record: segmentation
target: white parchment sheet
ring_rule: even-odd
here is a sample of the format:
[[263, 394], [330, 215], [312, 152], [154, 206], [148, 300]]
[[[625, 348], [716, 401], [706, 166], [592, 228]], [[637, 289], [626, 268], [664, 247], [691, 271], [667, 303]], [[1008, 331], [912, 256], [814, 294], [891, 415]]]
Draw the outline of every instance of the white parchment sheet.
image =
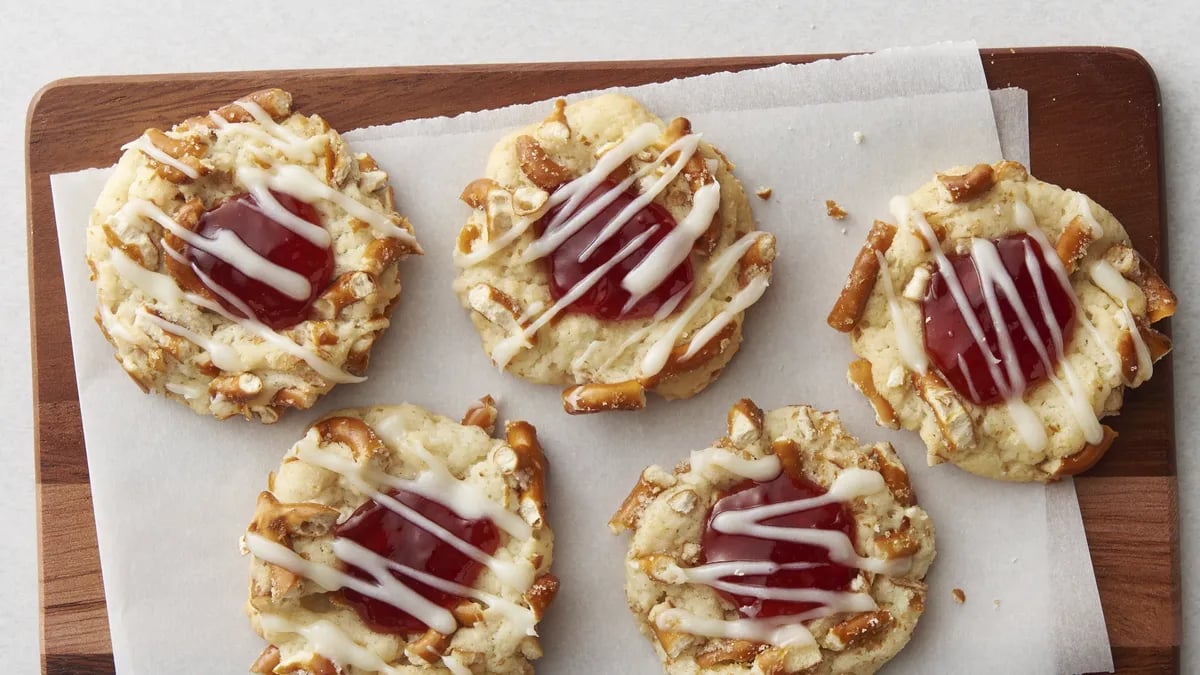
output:
[[[563, 588], [541, 627], [546, 657], [536, 665], [540, 673], [654, 673], [661, 668], [624, 605], [622, 562], [626, 541], [609, 534], [605, 522], [648, 463], [672, 464], [723, 434], [727, 406], [746, 395], [765, 408], [801, 402], [840, 410], [849, 430], [865, 440], [887, 439], [897, 446], [939, 534], [926, 612], [910, 644], [887, 669], [899, 673], [1043, 673], [1111, 670], [1110, 652], [1073, 486], [1008, 485], [976, 478], [949, 466], [927, 468], [918, 437], [877, 428], [869, 406], [845, 381], [849, 342], [823, 322], [872, 218], [885, 217], [888, 198], [914, 189], [939, 169], [1001, 158], [1028, 159], [1024, 93], [996, 93], [995, 118], [974, 44], [896, 51], [842, 61], [686, 80], [630, 90], [664, 118], [682, 114], [732, 159], [746, 188], [773, 187], [769, 202], [750, 197], [760, 227], [777, 235], [779, 255], [772, 287], [748, 316], [741, 352], [714, 385], [694, 400], [668, 403], [653, 398], [647, 411], [578, 417], [563, 414], [558, 388], [533, 385], [494, 370], [450, 288], [455, 272], [449, 251], [468, 211], [456, 198], [463, 185], [480, 175], [488, 150], [506, 128], [545, 117], [544, 106], [375, 128], [346, 135], [355, 147], [371, 152], [391, 176], [400, 210], [412, 220], [427, 254], [402, 266], [405, 288], [391, 328], [375, 349], [367, 383], [341, 386], [313, 411], [289, 414], [276, 426], [203, 418], [157, 396], [144, 396], [120, 369], [92, 321], [94, 294], [84, 263], [83, 227], [108, 170], [59, 175], [52, 179], [114, 653], [119, 673], [243, 673], [263, 646], [243, 617], [247, 563], [236, 546], [267, 476], [310, 419], [338, 407], [408, 401], [454, 417], [484, 392], [497, 397], [503, 418], [532, 420], [551, 460], [550, 505], [556, 543], [554, 568]], [[824, 215], [824, 199], [836, 199], [851, 215], [839, 222]], [[950, 598], [956, 586], [968, 595], [962, 606]]]

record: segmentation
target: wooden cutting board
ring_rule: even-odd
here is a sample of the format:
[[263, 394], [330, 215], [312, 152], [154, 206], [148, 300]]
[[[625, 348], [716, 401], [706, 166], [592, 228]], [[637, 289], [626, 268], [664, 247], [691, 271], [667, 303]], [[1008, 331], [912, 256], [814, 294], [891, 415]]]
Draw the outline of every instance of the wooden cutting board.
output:
[[[536, 101], [562, 94], [619, 85], [635, 85], [698, 74], [825, 58], [811, 55], [674, 61], [460, 66], [75, 78], [51, 83], [30, 104], [27, 126], [27, 177], [29, 268], [33, 352], [36, 474], [40, 519], [41, 654], [44, 673], [112, 673], [113, 666], [49, 181], [50, 174], [115, 163], [120, 145], [150, 126], [163, 126], [216, 107], [255, 89], [276, 85], [293, 92], [298, 109], [322, 114], [335, 128], [345, 129]], [[1127, 228], [1137, 248], [1166, 275], [1165, 220], [1158, 90], [1152, 68], [1133, 51], [1105, 48], [983, 49], [983, 62], [991, 88], [1014, 86], [1028, 90], [1032, 169], [1039, 178], [1085, 192], [1112, 211]], [[1179, 671], [1180, 613], [1172, 363], [1168, 356], [1149, 383], [1131, 394], [1113, 426], [1121, 435], [1100, 465], [1075, 482], [1118, 672], [1158, 673]]]

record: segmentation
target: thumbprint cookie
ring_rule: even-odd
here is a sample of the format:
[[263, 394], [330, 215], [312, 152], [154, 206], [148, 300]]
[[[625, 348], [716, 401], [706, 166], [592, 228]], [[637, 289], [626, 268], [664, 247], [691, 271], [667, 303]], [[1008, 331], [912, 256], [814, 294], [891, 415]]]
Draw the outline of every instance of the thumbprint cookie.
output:
[[87, 233], [87, 260], [98, 289], [97, 321], [122, 367], [144, 391], [161, 393], [201, 413], [224, 419], [236, 415], [274, 423], [287, 408], [308, 408], [337, 383], [362, 381], [372, 345], [386, 328], [400, 290], [397, 261], [421, 251], [408, 222], [396, 213], [387, 175], [367, 154], [353, 154], [339, 135], [322, 118], [293, 112], [291, 95], [277, 88], [256, 92], [203, 116], [190, 118], [167, 131], [151, 128], [127, 146], [93, 211]]
[[459, 270], [454, 288], [481, 336], [484, 349], [497, 367], [534, 382], [564, 385], [563, 406], [570, 413], [641, 409], [648, 389], [668, 399], [692, 397], [714, 380], [740, 347], [744, 313], [768, 287], [775, 253], [774, 236], [756, 230], [747, 198], [726, 156], [701, 139], [684, 117], [665, 124], [629, 96], [609, 94], [567, 105], [559, 99], [546, 120], [505, 137], [491, 151], [484, 177], [469, 184], [460, 197], [474, 210], [459, 235], [453, 257]]
[[288, 453], [258, 499], [253, 519], [243, 538], [243, 551], [252, 556], [248, 611], [253, 628], [269, 643], [250, 669], [258, 674], [448, 672], [455, 675], [533, 673], [531, 662], [542, 654], [535, 627], [557, 592], [558, 582], [550, 573], [553, 534], [546, 520], [545, 487], [547, 464], [532, 426], [520, 420], [507, 423], [503, 438], [492, 438], [497, 413], [487, 397], [469, 409], [461, 424], [408, 404], [339, 411], [314, 423]]
[[1018, 163], [1004, 162], [956, 169], [940, 175], [909, 196], [891, 200], [892, 222], [876, 221], [828, 320], [832, 328], [849, 333], [857, 360], [849, 366], [849, 380], [871, 401], [880, 425], [919, 431], [927, 447], [930, 465], [949, 461], [974, 474], [1011, 481], [1050, 481], [1087, 470], [1103, 457], [1117, 434], [1100, 420], [1119, 412], [1126, 388], [1136, 388], [1152, 376], [1156, 362], [1171, 350], [1171, 340], [1151, 325], [1175, 313], [1176, 298], [1152, 265], [1133, 248], [1127, 233], [1113, 215], [1083, 194], [1037, 180]]
[[899, 458], [888, 443], [864, 446], [846, 432], [836, 413], [820, 412], [806, 406], [789, 406], [765, 413], [745, 398], [729, 411], [727, 435], [708, 448], [696, 451], [672, 471], [649, 466], [610, 522], [613, 532], [632, 531], [626, 562], [626, 597], [642, 632], [651, 640], [668, 673], [873, 673], [906, 645], [923, 611], [927, 589], [923, 580], [934, 557], [934, 528], [926, 512], [919, 506]]

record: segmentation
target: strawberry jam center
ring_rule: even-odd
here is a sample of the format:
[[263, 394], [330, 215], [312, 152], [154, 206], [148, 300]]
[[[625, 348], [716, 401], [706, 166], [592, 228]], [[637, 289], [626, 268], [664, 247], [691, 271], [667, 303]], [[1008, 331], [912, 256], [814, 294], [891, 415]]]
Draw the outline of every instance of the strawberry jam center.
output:
[[[598, 246], [581, 263], [580, 258], [608, 223], [612, 222], [622, 210], [637, 198], [637, 192], [627, 191], [618, 194], [614, 200], [548, 256], [551, 295], [556, 301], [565, 296], [588, 276], [606, 263], [638, 236], [655, 228], [643, 243], [605, 273], [579, 297], [566, 307], [565, 311], [586, 314], [605, 320], [646, 318], [652, 316], [671, 299], [691, 286], [694, 276], [690, 261], [686, 258], [656, 287], [630, 306], [632, 295], [621, 286], [622, 281], [676, 225], [675, 220], [663, 206], [652, 202], [642, 208], [620, 227], [618, 232]], [[602, 183], [585, 198], [576, 211], [582, 210], [615, 187], [616, 183], [610, 180]], [[537, 226], [539, 235], [564, 206], [566, 202], [547, 212]]]
[[[846, 590], [858, 571], [830, 561], [828, 550], [824, 547], [721, 532], [712, 527], [713, 518], [726, 511], [738, 511], [758, 506], [819, 497], [827, 491], [814, 483], [783, 474], [765, 483], [746, 481], [736, 486], [713, 505], [702, 540], [702, 562], [706, 564], [731, 561], [753, 562], [770, 561], [789, 566], [768, 575], [725, 576], [724, 581], [764, 588]], [[761, 524], [781, 527], [838, 531], [850, 536], [855, 522], [841, 503], [832, 503], [794, 513], [763, 519]], [[798, 614], [819, 607], [818, 603], [795, 603], [717, 591], [735, 604], [743, 617], [756, 618]]]
[[[998, 383], [988, 364], [992, 359], [976, 341], [952, 293], [950, 285], [940, 271], [933, 274], [923, 305], [925, 349], [932, 362], [959, 394], [979, 405], [989, 405], [1004, 400], [1006, 388], [1011, 396], [1020, 396], [1025, 388], [1012, 386], [1007, 370], [1014, 357], [1027, 387], [1047, 377], [1046, 368], [1038, 352], [1039, 345], [1053, 365], [1059, 357], [1048, 318], [1052, 319], [1065, 344], [1074, 325], [1074, 305], [1071, 293], [1045, 261], [1039, 244], [1027, 234], [1018, 234], [993, 241], [1005, 274], [1010, 277], [1034, 331], [1026, 332], [1020, 315], [998, 283], [992, 285], [1001, 320], [999, 324], [1009, 335], [1011, 350], [1005, 350], [986, 298], [975, 256], [967, 254], [948, 256], [972, 312], [978, 321], [989, 353], [999, 360], [995, 365], [1003, 381]], [[1048, 305], [1050, 318], [1043, 309], [1043, 302]], [[1038, 277], [1044, 290], [1038, 291]]]
[[[262, 281], [252, 278], [236, 268], [228, 261], [192, 246], [186, 247], [186, 254], [196, 269], [234, 296], [254, 314], [253, 318], [277, 330], [291, 327], [305, 319], [310, 305], [324, 289], [333, 271], [333, 254], [329, 247], [318, 246], [276, 221], [261, 209], [256, 199], [251, 194], [241, 194], [227, 200], [201, 216], [196, 233], [208, 239], [215, 239], [221, 231], [233, 232], [251, 250], [266, 259], [307, 279], [312, 288], [307, 298], [297, 299]], [[276, 200], [291, 213], [315, 225], [321, 226], [320, 214], [312, 205], [285, 194], [271, 192]], [[217, 300], [233, 314], [244, 317], [245, 313], [218, 292]]]
[[[472, 586], [483, 566], [425, 529], [375, 501], [369, 501], [359, 508], [345, 522], [335, 526], [334, 535], [351, 540], [381, 556], [400, 564], [464, 586]], [[494, 552], [499, 542], [498, 530], [492, 521], [487, 519], [473, 520], [464, 519], [445, 506], [408, 491], [394, 491], [389, 495], [442, 527], [454, 536], [490, 554]], [[371, 598], [349, 589], [342, 589], [342, 597], [368, 626], [377, 631], [406, 634], [423, 632], [428, 627], [415, 617], [387, 603]], [[393, 571], [397, 579], [430, 601], [448, 609], [459, 603], [459, 597], [435, 589]], [[347, 565], [347, 574], [370, 581], [372, 576], [359, 568]]]

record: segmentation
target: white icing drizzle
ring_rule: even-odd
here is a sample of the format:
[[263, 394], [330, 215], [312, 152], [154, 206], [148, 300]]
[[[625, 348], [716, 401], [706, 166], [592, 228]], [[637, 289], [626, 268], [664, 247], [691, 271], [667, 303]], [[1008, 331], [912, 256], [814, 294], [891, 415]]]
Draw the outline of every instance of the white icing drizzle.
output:
[[694, 317], [736, 267], [739, 260], [756, 242], [762, 233], [750, 232], [740, 238], [710, 263], [708, 268], [712, 273], [712, 279], [707, 287], [694, 298], [670, 326], [646, 352], [642, 361], [642, 371], [644, 377], [659, 373], [664, 367], [676, 342]]
[[530, 338], [546, 323], [589, 290], [606, 274], [614, 267], [638, 249], [658, 228], [654, 226], [631, 240], [612, 257], [587, 275], [534, 321], [517, 333], [502, 340], [495, 345], [492, 351], [492, 358], [502, 370], [519, 351], [530, 344]]
[[409, 245], [416, 245], [416, 241], [412, 234], [397, 225], [389, 216], [376, 211], [326, 184], [303, 167], [294, 165], [279, 165], [267, 170], [248, 167], [241, 167], [237, 173], [238, 179], [250, 189], [270, 189], [289, 194], [301, 200], [310, 202], [321, 200], [332, 202], [355, 218], [364, 222], [379, 236], [395, 238]]
[[[1036, 224], [1032, 211], [1025, 202], [1018, 200], [1013, 204], [1015, 224], [1036, 240], [1042, 253], [1043, 259], [1047, 265], [1054, 272], [1063, 288], [1072, 288], [1068, 272], [1042, 230]], [[1074, 293], [1070, 293], [1069, 296], [1076, 310], [1076, 320], [1084, 326], [1093, 339], [1094, 343], [1103, 351], [1113, 367], [1114, 371], [1120, 371], [1120, 359], [1116, 352], [1104, 341], [1098, 330], [1083, 310]]]
[[[269, 540], [255, 533], [246, 533], [245, 538], [246, 548], [258, 559], [274, 564], [313, 581], [326, 590], [331, 591], [347, 588], [402, 610], [438, 632], [450, 634], [457, 628], [457, 623], [450, 611], [430, 601], [411, 589], [385, 569], [379, 574], [380, 565], [359, 566], [373, 577], [373, 582], [354, 577], [334, 567], [308, 560], [286, 546]], [[338, 539], [334, 541], [335, 553], [338, 543], [349, 540]], [[376, 556], [381, 560], [389, 562], [386, 558]]]
[[756, 276], [732, 298], [726, 307], [704, 326], [695, 332], [682, 358], [687, 359], [692, 357], [712, 339], [728, 324], [733, 321], [735, 314], [744, 311], [760, 299], [770, 283], [765, 276]]
[[260, 169], [240, 166], [237, 170], [237, 177], [255, 199], [257, 209], [290, 231], [304, 238], [314, 245], [323, 248], [328, 248], [331, 243], [331, 235], [325, 228], [305, 220], [283, 206], [275, 197], [267, 186], [267, 182], [263, 177], [264, 171]]
[[237, 351], [228, 345], [152, 314], [142, 308], [138, 308], [136, 312], [137, 317], [158, 327], [164, 331], [184, 338], [198, 346], [209, 353], [213, 365], [223, 370], [231, 372], [239, 372], [244, 371], [245, 367]]
[[384, 567], [403, 574], [444, 593], [473, 599], [484, 603], [491, 609], [502, 614], [504, 620], [518, 632], [524, 635], [536, 636], [536, 619], [532, 610], [489, 593], [426, 573], [385, 558], [365, 548], [350, 540], [340, 538], [333, 541], [333, 551], [338, 558], [355, 566], [370, 565]]
[[[672, 296], [656, 311], [651, 322], [630, 334], [609, 358], [595, 370], [599, 372], [604, 371], [619, 359], [629, 347], [639, 342], [654, 329], [656, 325], [670, 316], [685, 298], [690, 290], [690, 286], [683, 289]], [[600, 343], [592, 343], [589, 347], [594, 346]]]
[[451, 671], [452, 675], [472, 675], [472, 671], [461, 663], [457, 658], [448, 653], [441, 656], [441, 659], [444, 665]]
[[853, 468], [842, 470], [826, 493], [820, 496], [775, 504], [767, 504], [736, 511], [726, 511], [716, 515], [711, 521], [710, 526], [720, 532], [769, 540], [820, 546], [828, 550], [830, 560], [841, 565], [884, 574], [902, 573], [910, 567], [910, 561], [906, 558], [886, 560], [860, 556], [854, 549], [853, 542], [841, 531], [787, 527], [763, 524], [765, 520], [878, 493], [886, 490], [886, 485], [879, 472]]
[[144, 134], [133, 141], [121, 146], [122, 151], [135, 148], [159, 163], [172, 167], [190, 179], [195, 179], [199, 177], [199, 173], [192, 167], [178, 160], [157, 147]]
[[905, 323], [900, 305], [895, 292], [886, 258], [884, 254], [876, 250], [875, 255], [879, 265], [883, 285], [889, 308], [889, 315], [893, 325], [896, 342], [899, 353], [906, 366], [919, 374], [925, 374], [928, 362], [927, 355]]
[[117, 214], [118, 219], [134, 216], [150, 218], [191, 246], [204, 251], [224, 261], [248, 277], [265, 284], [294, 300], [303, 300], [309, 297], [312, 287], [307, 278], [268, 259], [252, 249], [235, 233], [229, 230], [218, 230], [212, 238], [198, 235], [177, 223], [156, 205], [146, 200], [132, 199]]
[[166, 382], [165, 389], [169, 392], [182, 396], [186, 399], [193, 400], [204, 398], [208, 398], [208, 392], [207, 388], [199, 386], [193, 386], [175, 382]]
[[[131, 283], [156, 300], [177, 309], [184, 301], [216, 313], [283, 351], [301, 359], [323, 377], [336, 383], [361, 382], [366, 378], [353, 375], [342, 370], [320, 357], [316, 352], [304, 347], [255, 320], [236, 316], [217, 303], [197, 294], [183, 292], [170, 276], [146, 269], [131, 259], [118, 249], [112, 249], [111, 258], [114, 267], [121, 278]], [[233, 296], [209, 279], [206, 283], [216, 293], [218, 288], [227, 299]], [[197, 345], [207, 349], [202, 343], [192, 340]], [[184, 330], [172, 322], [171, 326]], [[220, 366], [213, 357], [214, 365]], [[242, 312], [249, 316], [250, 312]]]
[[[353, 487], [376, 502], [458, 550], [462, 554], [487, 567], [505, 584], [524, 592], [533, 584], [533, 568], [523, 561], [519, 563], [499, 560], [478, 547], [466, 542], [406, 504], [376, 488], [361, 477], [362, 472], [359, 464], [319, 449], [298, 447], [295, 453], [301, 460], [339, 474]], [[495, 509], [487, 509], [488, 514], [481, 514], [481, 501], [491, 501], [480, 495], [472, 495], [473, 489], [462, 483], [444, 495], [439, 495], [437, 489], [430, 489], [430, 483], [443, 483], [438, 480], [405, 480], [401, 478], [378, 476], [378, 471], [375, 476], [382, 483], [398, 489], [416, 488], [413, 492], [442, 504], [465, 518], [477, 518], [481, 515], [491, 516]], [[428, 476], [434, 476], [434, 472], [423, 472]]]
[[134, 344], [138, 341], [136, 336], [127, 330], [110, 310], [101, 303], [98, 308], [101, 323], [106, 331], [111, 335], [127, 343]]
[[[762, 619], [745, 619], [725, 620], [702, 617], [683, 609], [673, 608], [662, 611], [655, 618], [656, 625], [662, 630], [677, 631], [703, 637], [739, 639], [778, 646], [813, 645], [815, 641], [811, 633], [801, 622], [828, 616], [837, 612], [833, 608], [823, 606], [800, 614]], [[842, 610], [847, 611], [868, 611], [876, 609], [872, 600], [872, 607], [866, 610]]]
[[1094, 284], [1111, 297], [1121, 303], [1121, 318], [1133, 342], [1138, 362], [1138, 371], [1133, 384], [1137, 385], [1151, 377], [1153, 373], [1153, 360], [1129, 306], [1130, 301], [1137, 297], [1136, 286], [1129, 281], [1108, 261], [1102, 259], [1092, 263], [1088, 270], [1089, 276]]
[[290, 633], [302, 636], [313, 652], [322, 656], [341, 666], [350, 666], [364, 670], [392, 674], [401, 672], [388, 664], [376, 654], [356, 642], [331, 621], [323, 619], [304, 624], [294, 623], [276, 614], [262, 613], [258, 616], [260, 625], [265, 632], [273, 634]]
[[309, 162], [315, 159], [314, 143], [320, 137], [301, 138], [289, 129], [275, 122], [269, 114], [255, 103], [240, 99], [236, 104], [249, 112], [258, 124], [228, 122], [215, 111], [210, 112], [209, 116], [218, 130], [225, 131], [233, 130], [274, 148], [290, 159]]
[[720, 184], [714, 181], [698, 188], [693, 197], [693, 205], [689, 212], [634, 269], [629, 272], [622, 281], [622, 287], [635, 298], [643, 297], [659, 285], [670, 271], [674, 269], [687, 258], [696, 241], [709, 227], [720, 205]]
[[1099, 224], [1093, 214], [1089, 199], [1081, 193], [1074, 193], [1078, 209], [1083, 220], [1089, 227], [1094, 238], [1099, 240], [1104, 234], [1103, 227]]
[[705, 449], [691, 452], [689, 462], [692, 470], [702, 474], [707, 472], [710, 467], [718, 467], [735, 475], [761, 482], [765, 482], [776, 478], [782, 469], [778, 456], [771, 454], [755, 458], [746, 458], [719, 447], [710, 447]]
[[819, 603], [825, 605], [843, 605], [866, 606], [861, 610], [838, 610], [843, 611], [867, 611], [875, 608], [870, 595], [865, 593], [827, 590], [812, 588], [795, 589], [791, 588], [757, 586], [724, 580], [725, 577], [738, 577], [762, 575], [769, 575], [782, 571], [810, 569], [822, 566], [818, 563], [804, 562], [782, 564], [769, 561], [729, 561], [704, 564], [690, 568], [680, 568], [673, 574], [675, 583], [699, 583], [727, 593], [752, 596], [766, 600], [799, 603]]

